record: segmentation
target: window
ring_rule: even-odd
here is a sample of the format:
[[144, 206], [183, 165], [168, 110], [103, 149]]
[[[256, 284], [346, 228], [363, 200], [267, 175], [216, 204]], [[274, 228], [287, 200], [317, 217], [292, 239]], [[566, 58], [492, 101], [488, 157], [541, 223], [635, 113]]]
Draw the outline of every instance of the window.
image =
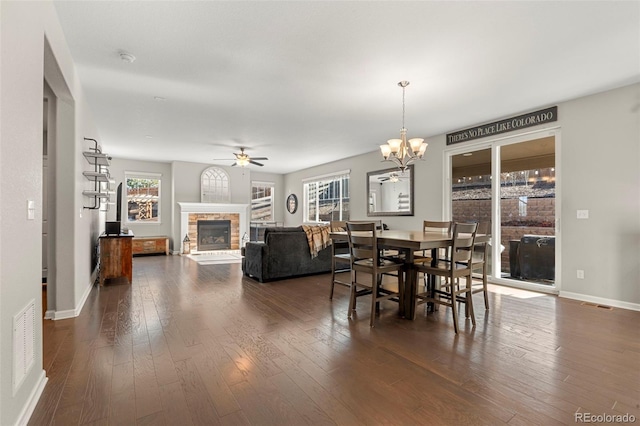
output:
[[306, 222], [328, 222], [332, 220], [349, 220], [349, 170], [338, 173], [304, 180], [304, 202], [303, 209], [304, 215], [303, 220]]
[[201, 202], [205, 203], [226, 202], [230, 202], [229, 179], [228, 174], [222, 169], [215, 167], [212, 167], [205, 169], [201, 176]]
[[274, 193], [275, 183], [256, 182], [252, 182], [251, 209], [251, 221], [255, 222], [262, 221], [274, 221]]
[[160, 223], [160, 191], [161, 179], [159, 174], [145, 173], [125, 173], [126, 187], [127, 211], [127, 221], [133, 223]]

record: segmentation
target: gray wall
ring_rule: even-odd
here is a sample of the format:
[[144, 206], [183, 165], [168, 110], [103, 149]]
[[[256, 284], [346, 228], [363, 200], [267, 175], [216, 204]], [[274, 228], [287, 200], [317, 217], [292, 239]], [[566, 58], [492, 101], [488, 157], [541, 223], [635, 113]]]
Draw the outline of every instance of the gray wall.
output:
[[[87, 163], [82, 154], [84, 147], [83, 136], [99, 138], [75, 72], [75, 68], [52, 4], [48, 2], [0, 2], [2, 21], [0, 28], [0, 46], [2, 54], [0, 65], [0, 85], [3, 93], [0, 99], [0, 255], [0, 425], [10, 425], [26, 422], [46, 382], [42, 359], [41, 284], [42, 220], [42, 186], [43, 84], [45, 77], [58, 98], [57, 105], [55, 184], [55, 211], [56, 289], [54, 302], [56, 311], [66, 311], [70, 316], [77, 313], [92, 285], [91, 253], [98, 233], [100, 213], [83, 209], [85, 180], [81, 173]], [[13, 365], [12, 323], [14, 315], [32, 301], [35, 305], [35, 363], [14, 395], [12, 387]], [[35, 201], [35, 220], [27, 220], [27, 200]]]
[[[562, 294], [573, 297], [587, 296], [622, 301], [635, 304], [637, 310], [640, 303], [640, 84], [626, 87], [567, 102], [559, 105], [561, 129], [562, 216], [561, 220], [562, 244]], [[589, 220], [576, 220], [577, 209], [589, 209]], [[586, 278], [580, 280], [576, 279], [576, 269], [584, 269]]]
[[[75, 68], [51, 2], [0, 2], [0, 45], [2, 56], [0, 67], [0, 216], [0, 424], [10, 425], [26, 421], [41, 392], [46, 380], [42, 363], [42, 323], [36, 320], [35, 337], [35, 364], [14, 396], [11, 379], [13, 359], [12, 330], [13, 316], [33, 299], [37, 312], [41, 312], [42, 128], [42, 107], [44, 70], [50, 67], [49, 77], [63, 82], [48, 81], [55, 92], [66, 85], [71, 97], [58, 104], [57, 115], [67, 117], [59, 132], [56, 189], [56, 222], [57, 278], [56, 311], [79, 312], [92, 284], [91, 254], [105, 217], [97, 212], [83, 209], [86, 181], [81, 174], [88, 166], [81, 152], [87, 148], [82, 137], [99, 137], [75, 73]], [[635, 309], [640, 309], [640, 118], [640, 84], [558, 104], [561, 130], [558, 165], [562, 180], [560, 197], [562, 245], [561, 294], [576, 298], [611, 301]], [[296, 193], [302, 201], [301, 179], [351, 168], [352, 219], [366, 218], [366, 172], [388, 168], [373, 145], [371, 153], [286, 175], [277, 184], [277, 212], [288, 226], [301, 224], [301, 208], [294, 216], [281, 210], [288, 193]], [[426, 161], [416, 164], [416, 215], [412, 217], [390, 217], [383, 220], [393, 228], [420, 228], [423, 217], [442, 218], [444, 135], [430, 137]], [[171, 185], [173, 212], [171, 234], [177, 239], [175, 201], [199, 202], [199, 176], [208, 164], [171, 163]], [[248, 203], [252, 171], [228, 167], [232, 183], [232, 203]], [[36, 208], [35, 220], [27, 220], [26, 210], [27, 200], [34, 200]], [[590, 220], [579, 221], [575, 217], [576, 209], [590, 209]], [[46, 56], [45, 38], [49, 41], [54, 62]], [[585, 280], [575, 279], [575, 269], [585, 270]], [[255, 174], [256, 180], [271, 180], [267, 177]]]
[[[561, 272], [558, 284], [562, 296], [640, 310], [640, 84], [637, 84], [558, 104], [559, 122], [527, 129], [529, 131], [560, 126], [560, 141], [557, 148], [557, 169], [561, 188], [556, 201], [562, 212], [559, 227], [561, 234]], [[445, 217], [442, 202], [444, 192], [445, 134], [426, 139], [429, 145], [424, 161], [415, 163], [415, 182], [416, 188], [415, 215], [411, 217], [377, 217], [392, 228], [403, 229], [419, 229], [426, 218], [437, 220]], [[366, 219], [366, 172], [387, 168], [389, 163], [381, 163], [379, 151], [374, 152], [307, 169], [286, 175], [284, 181], [286, 195], [294, 192], [302, 202], [302, 179], [350, 169], [351, 200], [351, 219]], [[285, 223], [288, 227], [302, 224], [302, 208], [293, 215], [286, 213]], [[589, 209], [590, 220], [578, 220], [575, 213], [579, 209]], [[585, 278], [577, 280], [576, 269], [585, 270]]]
[[[136, 236], [151, 236], [166, 235], [170, 237], [170, 246], [173, 251], [180, 252], [183, 236], [177, 235], [180, 231], [180, 211], [178, 202], [200, 202], [201, 198], [200, 189], [200, 180], [202, 172], [213, 165], [201, 163], [180, 162], [178, 161], [169, 163], [113, 158], [109, 170], [117, 185], [124, 180], [125, 172], [161, 173], [161, 224], [123, 224], [131, 229]], [[283, 222], [285, 196], [282, 190], [284, 176], [279, 174], [266, 173], [255, 170], [251, 167], [245, 168], [222, 166], [215, 165], [229, 173], [231, 198], [229, 203], [240, 204], [249, 204], [251, 195], [251, 181], [270, 182], [275, 183], [274, 211], [275, 221]], [[106, 216], [106, 220], [115, 220], [115, 209], [111, 208]], [[127, 217], [124, 210], [122, 218]], [[125, 208], [123, 199], [123, 211]]]

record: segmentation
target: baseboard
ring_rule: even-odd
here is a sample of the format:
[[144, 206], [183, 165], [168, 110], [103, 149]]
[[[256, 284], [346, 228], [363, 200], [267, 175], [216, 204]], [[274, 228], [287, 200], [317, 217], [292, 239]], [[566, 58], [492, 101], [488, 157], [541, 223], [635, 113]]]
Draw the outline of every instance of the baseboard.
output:
[[570, 292], [560, 291], [559, 296], [560, 297], [583, 301], [619, 308], [637, 311], [640, 311], [640, 304], [598, 297], [592, 296], [576, 293]]
[[19, 426], [27, 425], [29, 421], [44, 390], [46, 384], [48, 380], [45, 370], [41, 370], [40, 376], [30, 395], [17, 420], [16, 425]]
[[92, 275], [92, 280], [89, 286], [87, 286], [83, 295], [79, 303], [74, 310], [54, 311], [47, 311], [45, 314], [45, 319], [49, 319], [58, 320], [65, 319], [74, 318], [80, 315], [81, 311], [93, 288], [93, 283], [95, 280]]

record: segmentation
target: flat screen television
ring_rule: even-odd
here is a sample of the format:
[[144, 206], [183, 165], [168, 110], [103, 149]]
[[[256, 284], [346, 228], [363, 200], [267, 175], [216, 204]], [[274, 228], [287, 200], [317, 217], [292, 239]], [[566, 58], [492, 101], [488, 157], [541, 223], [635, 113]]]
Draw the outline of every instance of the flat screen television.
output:
[[116, 220], [117, 222], [121, 222], [122, 209], [122, 182], [118, 185], [116, 195]]

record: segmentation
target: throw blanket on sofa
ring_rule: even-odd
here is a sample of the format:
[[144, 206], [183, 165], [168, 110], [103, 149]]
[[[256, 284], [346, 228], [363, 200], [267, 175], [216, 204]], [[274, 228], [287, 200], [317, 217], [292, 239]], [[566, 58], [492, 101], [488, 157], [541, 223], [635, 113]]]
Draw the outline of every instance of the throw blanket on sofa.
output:
[[311, 257], [314, 258], [318, 256], [318, 252], [323, 249], [327, 247], [331, 244], [331, 240], [329, 234], [329, 226], [313, 225], [301, 225], [306, 234], [309, 246]]

